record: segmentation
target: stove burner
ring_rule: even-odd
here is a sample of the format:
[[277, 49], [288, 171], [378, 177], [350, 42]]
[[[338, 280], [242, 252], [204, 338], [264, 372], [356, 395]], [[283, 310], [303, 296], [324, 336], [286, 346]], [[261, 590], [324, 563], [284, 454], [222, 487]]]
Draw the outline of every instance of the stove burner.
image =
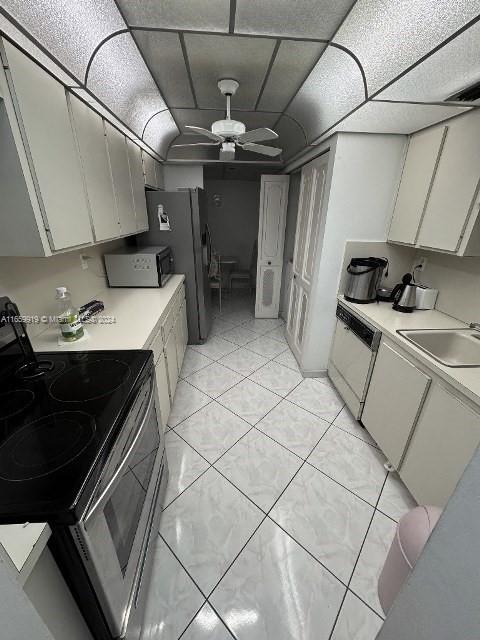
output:
[[38, 361], [34, 361], [28, 362], [20, 366], [15, 372], [17, 377], [28, 380], [37, 378], [44, 375], [49, 372], [53, 370], [55, 366], [54, 362], [47, 360], [42, 360]]
[[50, 475], [59, 469], [69, 464], [83, 452], [92, 441], [96, 431], [95, 422], [92, 416], [82, 412], [68, 411], [55, 413], [37, 420], [23, 427], [7, 439], [0, 447], [0, 479], [16, 482], [35, 479]]
[[112, 393], [127, 381], [130, 376], [130, 366], [123, 361], [112, 359], [90, 361], [73, 367], [57, 377], [50, 386], [50, 394], [54, 399], [65, 402], [79, 402], [99, 399]]
[[14, 390], [0, 395], [0, 420], [5, 420], [25, 411], [33, 402], [35, 398], [34, 392], [25, 389], [23, 390]]

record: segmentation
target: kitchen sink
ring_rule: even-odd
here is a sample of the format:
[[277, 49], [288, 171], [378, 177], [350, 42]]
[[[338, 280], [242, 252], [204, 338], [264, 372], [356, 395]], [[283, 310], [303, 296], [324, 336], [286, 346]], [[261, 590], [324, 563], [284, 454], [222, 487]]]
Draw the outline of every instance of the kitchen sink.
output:
[[480, 331], [469, 329], [433, 329], [431, 330], [398, 330], [397, 332], [430, 356], [442, 364], [449, 367], [480, 367]]

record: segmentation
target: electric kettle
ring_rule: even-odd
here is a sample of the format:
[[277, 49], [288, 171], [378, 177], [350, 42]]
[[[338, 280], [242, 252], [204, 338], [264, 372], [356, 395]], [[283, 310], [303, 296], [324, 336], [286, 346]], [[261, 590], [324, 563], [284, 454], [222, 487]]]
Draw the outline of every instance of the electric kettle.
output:
[[396, 285], [392, 291], [393, 307], [394, 310], [405, 313], [410, 313], [414, 311], [416, 307], [416, 297], [417, 285], [412, 283], [413, 278], [411, 273], [406, 273], [402, 279], [402, 283]]

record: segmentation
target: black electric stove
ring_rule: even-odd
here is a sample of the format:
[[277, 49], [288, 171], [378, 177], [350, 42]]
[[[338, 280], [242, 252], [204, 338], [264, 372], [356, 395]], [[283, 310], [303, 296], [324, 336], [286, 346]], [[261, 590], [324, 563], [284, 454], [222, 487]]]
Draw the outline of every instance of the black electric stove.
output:
[[0, 348], [0, 523], [43, 522], [70, 524], [76, 522], [85, 508], [126, 413], [143, 381], [153, 367], [151, 352], [141, 350], [38, 353], [30, 365], [23, 355]]

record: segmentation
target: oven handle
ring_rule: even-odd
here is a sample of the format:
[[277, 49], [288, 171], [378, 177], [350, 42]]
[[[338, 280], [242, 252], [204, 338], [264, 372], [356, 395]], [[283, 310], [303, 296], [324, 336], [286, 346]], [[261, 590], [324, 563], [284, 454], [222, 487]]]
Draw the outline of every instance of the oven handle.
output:
[[83, 522], [85, 527], [109, 499], [114, 490], [116, 485], [121, 479], [139, 440], [142, 436], [145, 429], [150, 414], [154, 396], [154, 385], [152, 381], [146, 409], [142, 421], [132, 442], [128, 449], [122, 462], [117, 468], [114, 474], [103, 491], [84, 517]]

